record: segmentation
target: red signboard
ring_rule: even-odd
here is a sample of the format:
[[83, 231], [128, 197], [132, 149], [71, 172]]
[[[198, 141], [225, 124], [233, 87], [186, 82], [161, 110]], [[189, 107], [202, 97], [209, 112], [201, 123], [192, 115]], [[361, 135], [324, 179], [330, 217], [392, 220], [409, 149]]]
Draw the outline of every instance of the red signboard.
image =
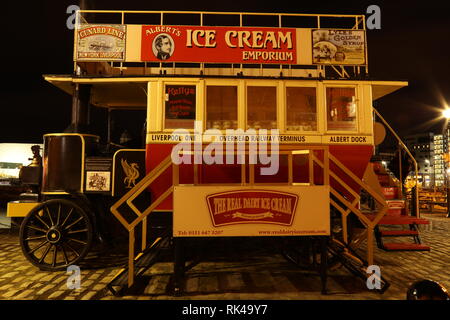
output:
[[265, 190], [238, 190], [234, 191], [212, 194], [207, 197], [208, 207], [212, 220], [214, 227], [225, 225], [247, 223], [266, 223], [290, 226], [292, 224], [298, 201], [298, 195], [284, 192], [271, 191]]
[[330, 234], [330, 193], [329, 186], [268, 186], [263, 189], [255, 189], [249, 186], [240, 186], [238, 190], [235, 186], [218, 186], [204, 185], [200, 186], [184, 185], [174, 186], [173, 201], [173, 237], [221, 237], [244, 236], [313, 236]]
[[383, 194], [386, 200], [387, 199], [393, 199], [397, 198], [397, 188], [393, 187], [382, 187]]
[[142, 26], [141, 60], [152, 62], [191, 62], [214, 63], [238, 63], [249, 64], [253, 63], [264, 64], [297, 64], [296, 45], [296, 31], [292, 28], [267, 28], [245, 27], [213, 27], [185, 26]]

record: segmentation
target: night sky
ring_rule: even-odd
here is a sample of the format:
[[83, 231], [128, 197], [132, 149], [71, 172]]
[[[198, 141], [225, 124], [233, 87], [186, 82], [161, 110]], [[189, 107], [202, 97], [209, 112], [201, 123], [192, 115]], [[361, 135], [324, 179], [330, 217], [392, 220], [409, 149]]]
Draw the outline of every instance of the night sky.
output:
[[[438, 108], [442, 108], [444, 101], [450, 102], [449, 58], [450, 54], [450, 3], [445, 1], [281, 1], [139, 1], [102, 0], [98, 1], [86, 1], [88, 9], [141, 10], [178, 10], [268, 12], [365, 14], [368, 6], [374, 3], [381, 8], [381, 30], [367, 30], [370, 77], [379, 80], [409, 80], [408, 87], [376, 101], [375, 106], [401, 136], [414, 133], [432, 131], [437, 133], [443, 130], [444, 121], [430, 123], [431, 120], [439, 116]], [[73, 31], [66, 28], [67, 7], [79, 1], [45, 0], [28, 2], [8, 1], [2, 18], [1, 77], [0, 142], [42, 142], [42, 135], [51, 132], [62, 132], [70, 122], [71, 97], [42, 79], [42, 74], [70, 74], [72, 70]]]

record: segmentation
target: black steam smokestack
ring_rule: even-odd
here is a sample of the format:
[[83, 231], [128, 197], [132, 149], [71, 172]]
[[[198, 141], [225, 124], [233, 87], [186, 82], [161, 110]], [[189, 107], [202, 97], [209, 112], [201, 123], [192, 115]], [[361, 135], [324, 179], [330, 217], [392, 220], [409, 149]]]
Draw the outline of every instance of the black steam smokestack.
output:
[[[91, 86], [89, 85], [74, 83], [73, 86], [72, 102], [71, 123], [65, 130], [66, 133], [90, 133], [89, 125], [90, 125], [89, 117], [90, 101]], [[86, 0], [79, 0], [79, 6], [81, 10], [87, 10], [88, 8]], [[78, 69], [75, 75], [79, 75]]]
[[90, 99], [91, 85], [81, 84], [75, 83], [73, 86], [72, 107], [71, 118], [71, 123], [65, 131], [67, 133], [90, 133], [89, 113], [90, 103]]

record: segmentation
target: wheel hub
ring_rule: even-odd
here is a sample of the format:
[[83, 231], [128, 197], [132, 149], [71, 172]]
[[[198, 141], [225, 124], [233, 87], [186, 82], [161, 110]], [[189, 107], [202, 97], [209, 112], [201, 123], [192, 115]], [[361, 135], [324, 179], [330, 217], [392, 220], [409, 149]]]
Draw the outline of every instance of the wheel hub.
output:
[[61, 240], [62, 236], [61, 232], [56, 228], [50, 228], [47, 233], [46, 236], [48, 241], [53, 244], [57, 243]]

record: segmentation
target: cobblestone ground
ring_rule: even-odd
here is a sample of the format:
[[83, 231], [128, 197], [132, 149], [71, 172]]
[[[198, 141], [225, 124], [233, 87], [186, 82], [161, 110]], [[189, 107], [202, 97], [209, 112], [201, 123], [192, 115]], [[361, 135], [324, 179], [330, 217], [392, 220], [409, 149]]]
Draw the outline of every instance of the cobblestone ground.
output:
[[421, 236], [423, 243], [432, 246], [431, 252], [386, 252], [375, 249], [375, 263], [381, 267], [382, 274], [392, 285], [384, 294], [369, 291], [363, 281], [351, 275], [344, 267], [329, 272], [328, 281], [328, 295], [320, 295], [321, 283], [317, 272], [302, 270], [286, 260], [279, 254], [267, 254], [266, 248], [258, 248], [252, 255], [229, 247], [230, 256], [207, 260], [197, 264], [186, 273], [186, 293], [180, 297], [173, 297], [170, 293], [170, 286], [173, 268], [170, 262], [159, 262], [145, 273], [135, 290], [122, 297], [115, 297], [105, 288], [126, 260], [126, 252], [119, 250], [114, 254], [90, 255], [81, 266], [81, 289], [68, 290], [67, 285], [68, 275], [65, 271], [55, 272], [41, 271], [32, 265], [23, 257], [18, 241], [17, 231], [4, 229], [0, 233], [0, 300], [42, 300], [46, 299], [67, 300], [102, 300], [125, 299], [142, 300], [165, 299], [194, 299], [198, 300], [217, 299], [247, 299], [306, 300], [313, 299], [404, 300], [407, 288], [415, 281], [425, 278], [441, 282], [445, 287], [450, 288], [450, 271], [448, 267], [450, 260], [449, 236], [450, 226], [450, 219], [431, 215], [431, 225], [422, 228]]

